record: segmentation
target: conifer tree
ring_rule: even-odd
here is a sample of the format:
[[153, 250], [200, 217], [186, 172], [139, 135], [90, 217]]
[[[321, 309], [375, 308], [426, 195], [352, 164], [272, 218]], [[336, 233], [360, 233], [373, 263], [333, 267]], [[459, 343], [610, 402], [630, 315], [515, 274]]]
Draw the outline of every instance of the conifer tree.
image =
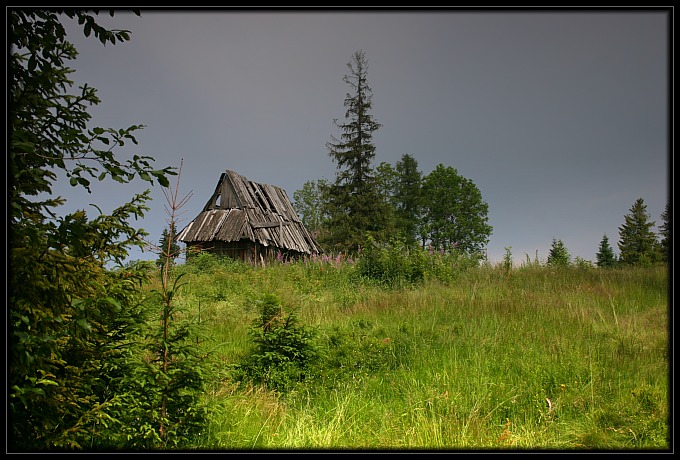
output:
[[182, 168], [182, 160], [174, 190], [164, 189], [169, 217], [168, 225], [171, 230], [164, 244], [155, 249], [160, 256], [160, 289], [152, 291], [153, 295], [149, 300], [159, 302], [155, 314], [157, 320], [148, 322], [143, 334], [144, 338], [138, 344], [142, 358], [137, 363], [137, 367], [127, 381], [126, 392], [131, 402], [128, 406], [124, 425], [118, 430], [124, 438], [126, 447], [138, 449], [152, 449], [183, 448], [189, 446], [206, 425], [205, 408], [201, 402], [207, 375], [210, 369], [209, 355], [202, 351], [199, 342], [203, 332], [199, 318], [195, 318], [182, 303], [176, 301], [175, 293], [184, 285], [180, 281], [183, 274], [175, 274], [173, 258], [180, 255], [170, 248], [175, 232], [178, 212], [191, 199], [191, 192], [183, 197], [179, 197], [179, 184]]
[[645, 265], [655, 262], [657, 258], [656, 250], [657, 242], [656, 236], [652, 230], [655, 222], [649, 220], [650, 217], [646, 210], [647, 207], [642, 198], [638, 198], [630, 209], [630, 213], [625, 216], [625, 221], [623, 225], [619, 227], [619, 232], [620, 236], [618, 245], [620, 252], [620, 262], [627, 265]]
[[166, 186], [173, 168], [153, 169], [151, 157], [135, 155], [128, 161], [119, 161], [115, 152], [126, 143], [137, 144], [135, 132], [144, 126], [132, 126], [126, 129], [92, 127], [88, 108], [101, 103], [94, 88], [85, 85], [75, 90], [70, 75], [75, 71], [67, 66], [78, 55], [74, 45], [68, 41], [63, 21], [77, 21], [86, 37], [91, 36], [105, 45], [129, 41], [130, 31], [109, 30], [97, 24], [97, 11], [21, 9], [10, 9], [7, 16], [8, 58], [8, 177], [12, 179], [8, 192], [9, 249], [8, 344], [8, 440], [11, 451], [111, 447], [111, 436], [126, 413], [124, 379], [130, 369], [129, 357], [144, 319], [137, 288], [149, 275], [145, 264], [121, 265], [131, 247], [144, 245], [145, 232], [132, 226], [132, 219], [145, 216], [150, 191], [135, 196], [108, 215], [101, 213], [91, 219], [83, 209], [60, 217], [59, 209], [66, 201], [51, 192], [60, 172], [72, 186], [90, 191], [91, 180], [109, 178], [124, 184], [137, 178]]
[[[397, 219], [396, 215], [397, 205], [395, 199], [395, 194], [397, 183], [397, 173], [393, 166], [387, 162], [381, 162], [375, 169], [375, 176], [378, 195], [384, 198], [386, 209], [383, 216], [384, 232], [389, 232], [389, 235], [394, 235], [397, 230]], [[388, 240], [394, 239], [389, 236]]]
[[615, 254], [609, 242], [607, 235], [605, 234], [602, 239], [600, 243], [598, 251], [596, 255], [596, 263], [598, 267], [605, 268], [613, 267], [616, 263], [617, 259]]
[[394, 201], [397, 179], [397, 173], [394, 167], [390, 164], [386, 162], [381, 162], [376, 168], [376, 176], [378, 180], [378, 190], [380, 194], [388, 198], [388, 202], [395, 206], [397, 205]]
[[412, 244], [416, 243], [421, 224], [422, 204], [422, 174], [418, 169], [418, 163], [414, 157], [406, 153], [396, 164], [396, 172], [397, 174], [394, 193], [394, 200], [396, 208], [396, 215], [397, 229], [404, 237], [407, 244]]
[[565, 245], [561, 239], [557, 239], [553, 238], [550, 251], [549, 252], [547, 260], [547, 264], [550, 266], [559, 267], [564, 267], [570, 265], [570, 255]]
[[367, 82], [368, 63], [364, 52], [360, 50], [353, 54], [352, 59], [348, 64], [349, 72], [342, 80], [349, 85], [351, 92], [347, 93], [344, 104], [347, 109], [344, 122], [340, 124], [336, 118], [333, 122], [342, 132], [338, 140], [334, 135], [326, 145], [337, 168], [336, 179], [325, 191], [327, 210], [330, 218], [327, 227], [329, 231], [329, 246], [341, 250], [353, 249], [364, 242], [369, 233], [381, 239], [381, 234], [384, 230], [388, 205], [384, 197], [379, 194], [377, 180], [371, 163], [375, 156], [375, 146], [373, 142], [373, 133], [381, 127], [371, 114], [372, 104], [372, 91]]
[[[159, 256], [155, 264], [160, 267], [165, 263], [174, 264], [175, 260], [179, 257], [181, 248], [175, 239], [177, 233], [174, 222], [171, 222], [169, 229], [164, 227], [161, 238], [159, 241]], [[169, 235], [172, 234], [172, 237]]]

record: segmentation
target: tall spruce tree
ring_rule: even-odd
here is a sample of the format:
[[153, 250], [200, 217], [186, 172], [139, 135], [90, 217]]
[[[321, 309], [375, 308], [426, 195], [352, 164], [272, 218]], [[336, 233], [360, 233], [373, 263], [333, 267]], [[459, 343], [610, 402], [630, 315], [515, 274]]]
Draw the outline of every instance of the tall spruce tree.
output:
[[615, 254], [609, 242], [607, 235], [605, 234], [602, 239], [599, 246], [598, 251], [596, 254], [596, 263], [598, 267], [604, 268], [608, 268], [613, 267], [616, 263], [617, 259]]
[[626, 265], [646, 265], [657, 261], [657, 241], [656, 236], [652, 229], [656, 222], [649, 220], [650, 216], [646, 210], [647, 207], [642, 198], [638, 198], [630, 209], [630, 213], [624, 217], [625, 221], [619, 228], [619, 232], [620, 236], [618, 245], [620, 252], [620, 262]]
[[340, 124], [336, 118], [333, 123], [342, 131], [339, 139], [331, 135], [331, 141], [326, 144], [332, 159], [336, 164], [337, 169], [335, 182], [326, 189], [327, 212], [329, 216], [327, 245], [337, 250], [350, 250], [366, 243], [368, 234], [382, 241], [386, 224], [386, 216], [389, 208], [385, 199], [378, 191], [378, 184], [371, 163], [375, 156], [375, 146], [373, 142], [373, 133], [381, 127], [371, 114], [372, 104], [372, 91], [367, 82], [368, 63], [364, 52], [360, 50], [353, 54], [351, 61], [347, 65], [349, 72], [342, 80], [349, 85], [351, 91], [346, 94], [344, 104], [346, 108], [345, 121]]

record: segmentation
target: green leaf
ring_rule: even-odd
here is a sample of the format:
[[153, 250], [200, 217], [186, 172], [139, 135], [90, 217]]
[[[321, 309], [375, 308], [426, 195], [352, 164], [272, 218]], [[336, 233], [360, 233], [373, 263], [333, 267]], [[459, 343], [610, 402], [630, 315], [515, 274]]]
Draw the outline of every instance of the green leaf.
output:
[[110, 297], [107, 297], [103, 300], [105, 300], [111, 305], [115, 307], [119, 312], [122, 308], [120, 302], [114, 298]]
[[13, 142], [12, 145], [13, 149], [19, 152], [26, 152], [24, 153], [32, 152], [34, 148], [34, 144], [30, 142]]
[[168, 179], [164, 176], [157, 176], [158, 181], [161, 186], [165, 187], [169, 187], [170, 184]]
[[85, 320], [83, 319], [79, 319], [78, 321], [77, 319], [77, 324], [83, 329], [88, 330], [86, 331], [91, 331], [92, 329], [91, 325]]

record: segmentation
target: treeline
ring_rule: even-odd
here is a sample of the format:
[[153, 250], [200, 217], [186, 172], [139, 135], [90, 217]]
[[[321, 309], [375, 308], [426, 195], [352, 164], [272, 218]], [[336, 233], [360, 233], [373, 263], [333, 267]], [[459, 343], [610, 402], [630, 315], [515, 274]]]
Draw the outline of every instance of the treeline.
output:
[[[302, 189], [293, 192], [294, 206], [302, 221], [313, 233], [321, 244], [332, 252], [355, 253], [370, 242], [379, 246], [402, 245], [406, 248], [420, 247], [443, 252], [455, 251], [481, 260], [493, 229], [488, 223], [488, 206], [480, 191], [472, 181], [460, 175], [455, 168], [441, 164], [428, 174], [423, 175], [414, 156], [405, 153], [394, 166], [384, 161], [374, 168], [375, 146], [372, 141], [373, 133], [381, 127], [371, 114], [372, 94], [367, 77], [368, 64], [364, 51], [358, 50], [347, 65], [350, 71], [343, 79], [350, 87], [345, 100], [346, 113], [344, 122], [334, 121], [341, 132], [340, 139], [332, 135], [327, 145], [329, 155], [336, 164], [338, 170], [334, 181], [323, 179], [305, 181]], [[667, 203], [658, 235], [651, 230], [654, 224], [641, 197], [634, 204], [619, 231], [620, 256], [616, 256], [605, 233], [599, 245], [596, 263], [598, 267], [611, 267], [615, 265], [643, 265], [669, 261], [670, 243], [670, 209]], [[557, 266], [587, 265], [592, 262], [579, 258], [572, 260], [562, 240], [554, 238], [546, 264]], [[507, 266], [512, 264], [512, 254], [509, 246], [502, 262]]]
[[[660, 216], [661, 220], [658, 234], [652, 230], [656, 223], [650, 220], [651, 216], [647, 211], [647, 207], [642, 198], [638, 198], [624, 217], [624, 222], [619, 228], [619, 237], [618, 246], [620, 253], [617, 257], [606, 233], [602, 236], [597, 250], [595, 265], [601, 268], [610, 268], [618, 266], [647, 266], [657, 263], [668, 263], [670, 259], [670, 203], [667, 203], [665, 209]], [[569, 250], [561, 239], [553, 238], [547, 259], [546, 264], [555, 267], [575, 265], [583, 267], [591, 266], [593, 262], [577, 257], [572, 260]], [[503, 262], [507, 267], [512, 261], [511, 246], [506, 251]], [[528, 260], [529, 264], [538, 262]]]
[[431, 245], [436, 251], [457, 249], [467, 254], [481, 256], [493, 229], [488, 223], [488, 205], [483, 199], [481, 192], [472, 181], [460, 175], [455, 168], [441, 164], [424, 178], [413, 155], [406, 154], [393, 166], [383, 161], [376, 169], [372, 165], [376, 148], [372, 141], [374, 132], [382, 126], [372, 117], [372, 92], [367, 79], [368, 63], [364, 52], [360, 50], [353, 54], [352, 59], [347, 65], [350, 71], [343, 79], [350, 87], [345, 100], [346, 113], [344, 122], [334, 120], [341, 133], [339, 138], [332, 136], [327, 145], [328, 153], [338, 169], [334, 182], [323, 179], [307, 181], [302, 188], [294, 193], [294, 204], [304, 224], [314, 233], [321, 244], [330, 250], [355, 252], [370, 241], [380, 244], [399, 241], [410, 247]]

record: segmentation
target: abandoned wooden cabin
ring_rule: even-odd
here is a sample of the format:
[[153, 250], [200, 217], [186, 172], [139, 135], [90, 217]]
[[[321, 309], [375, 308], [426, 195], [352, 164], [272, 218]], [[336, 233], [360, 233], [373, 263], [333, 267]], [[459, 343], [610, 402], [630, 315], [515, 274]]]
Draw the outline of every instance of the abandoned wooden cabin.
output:
[[309, 231], [303, 224], [284, 190], [276, 186], [253, 182], [233, 171], [227, 169], [220, 177], [214, 192], [199, 215], [177, 234], [176, 240], [185, 243], [190, 254], [192, 249], [205, 251], [257, 264], [276, 258], [297, 258], [307, 255], [319, 254], [324, 251]]

